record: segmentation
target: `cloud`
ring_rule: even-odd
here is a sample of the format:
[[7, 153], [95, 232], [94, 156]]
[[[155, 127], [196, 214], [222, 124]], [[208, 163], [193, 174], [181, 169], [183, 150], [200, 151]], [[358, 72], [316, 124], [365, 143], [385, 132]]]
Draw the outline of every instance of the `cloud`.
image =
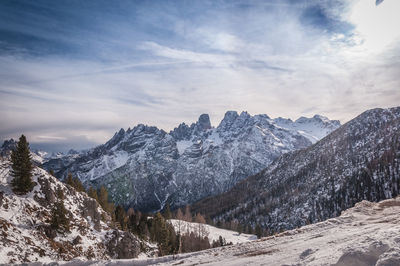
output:
[[110, 4], [107, 0], [94, 3], [74, 1], [62, 4], [52, 1], [23, 2], [19, 8], [11, 2], [0, 3], [0, 138], [18, 137], [21, 133], [27, 134], [32, 144], [50, 149], [84, 148], [105, 142], [121, 127], [128, 128], [140, 123], [152, 125], [168, 130], [182, 122], [191, 123], [202, 113], [209, 113], [213, 124], [218, 124], [226, 110], [246, 110], [253, 114], [266, 113], [272, 117], [290, 117], [294, 119], [303, 115], [309, 116], [318, 113], [345, 122], [368, 108], [396, 106], [400, 101], [400, 80], [397, 74], [400, 68], [400, 44], [398, 38], [397, 19], [392, 10], [397, 10], [397, 0], [386, 1], [377, 7], [367, 1], [273, 1], [198, 1], [184, 2], [152, 1], [146, 2], [126, 1]]

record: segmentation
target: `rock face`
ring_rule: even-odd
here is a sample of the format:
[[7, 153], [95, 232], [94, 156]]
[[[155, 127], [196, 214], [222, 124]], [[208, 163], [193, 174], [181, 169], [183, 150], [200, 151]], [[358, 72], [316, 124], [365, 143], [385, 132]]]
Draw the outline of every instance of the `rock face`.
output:
[[195, 204], [192, 209], [195, 212], [200, 212], [210, 216], [216, 220], [229, 221], [233, 220], [252, 225], [260, 224], [273, 233], [320, 221], [337, 216], [344, 210], [351, 207], [356, 203], [362, 200], [377, 201], [394, 197], [400, 193], [400, 107], [388, 109], [375, 109], [367, 111], [344, 125], [307, 149], [299, 150], [282, 155], [263, 171], [242, 181], [228, 192], [218, 196], [209, 198]]
[[17, 145], [17, 142], [13, 139], [9, 139], [11, 140], [5, 140], [0, 148], [0, 156], [6, 157], [11, 154], [11, 151], [16, 149]]
[[[11, 189], [10, 183], [13, 178], [10, 174], [10, 160], [0, 158], [0, 264], [22, 263], [40, 261], [68, 261], [78, 257], [84, 259], [135, 258], [140, 251], [140, 243], [136, 236], [110, 228], [111, 220], [108, 214], [102, 210], [98, 203], [93, 199], [88, 197], [85, 193], [79, 192], [48, 174], [45, 170], [35, 167], [33, 171], [33, 180], [36, 184], [32, 191], [25, 195], [15, 195]], [[55, 203], [60, 200], [64, 203], [70, 224], [69, 232], [61, 233], [52, 228], [50, 224], [52, 210]], [[105, 238], [105, 236], [117, 235], [118, 239]], [[61, 200], [58, 195], [64, 195]], [[141, 243], [146, 246], [145, 242]]]
[[138, 256], [140, 252], [140, 242], [136, 239], [138, 238], [131, 233], [117, 230], [108, 233], [107, 238], [106, 246], [107, 246], [108, 253], [112, 258], [119, 259], [127, 259], [134, 258]]
[[203, 198], [225, 192], [245, 177], [255, 174], [263, 169], [279, 156], [287, 152], [307, 147], [321, 137], [339, 127], [340, 123], [320, 116], [309, 118], [302, 118], [295, 122], [284, 118], [272, 119], [265, 115], [252, 116], [246, 112], [239, 114], [234, 111], [228, 111], [219, 126], [215, 128], [211, 126], [208, 114], [202, 114], [197, 121], [189, 126], [183, 123], [169, 133], [154, 127], [140, 125], [128, 130], [121, 129], [106, 143], [88, 151], [50, 160], [43, 165], [47, 169], [54, 170], [58, 178], [65, 178], [69, 172], [81, 179], [85, 185], [98, 186], [105, 185], [116, 203], [144, 211], [154, 211], [162, 209], [167, 202], [172, 206], [180, 206], [194, 202]]

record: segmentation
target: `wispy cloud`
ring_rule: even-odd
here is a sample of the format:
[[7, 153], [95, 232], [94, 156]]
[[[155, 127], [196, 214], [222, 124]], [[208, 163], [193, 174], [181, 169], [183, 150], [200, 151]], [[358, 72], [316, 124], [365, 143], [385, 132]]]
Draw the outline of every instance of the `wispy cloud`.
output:
[[171, 129], [182, 121], [189, 122], [195, 121], [200, 113], [209, 113], [214, 124], [218, 123], [226, 110], [246, 110], [252, 113], [266, 113], [271, 116], [297, 117], [319, 113], [344, 122], [368, 108], [395, 106], [400, 102], [399, 78], [400, 62], [400, 36], [396, 27], [400, 22], [396, 13], [400, 4], [395, 0], [388, 0], [377, 6], [371, 1], [309, 0], [299, 1], [182, 1], [120, 1], [113, 3], [106, 1], [87, 2], [71, 1], [63, 3], [42, 0], [35, 1], [0, 2], [0, 138], [16, 137], [22, 133], [28, 134], [32, 143], [54, 149], [79, 148], [105, 142], [120, 127], [131, 127], [138, 123], [153, 124], [165, 129]]

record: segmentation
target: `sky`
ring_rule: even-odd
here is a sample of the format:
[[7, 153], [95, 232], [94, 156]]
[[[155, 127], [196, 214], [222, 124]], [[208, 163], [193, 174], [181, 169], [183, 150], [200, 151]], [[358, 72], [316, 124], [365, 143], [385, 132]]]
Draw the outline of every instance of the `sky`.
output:
[[188, 124], [195, 122], [201, 113], [208, 113], [214, 126], [218, 124], [227, 110], [247, 111], [251, 114], [267, 114], [271, 117], [295, 118], [317, 114], [345, 122], [368, 109], [379, 107], [392, 107], [400, 105], [400, 0], [385, 0], [376, 6], [375, 0], [272, 0], [268, 1], [204, 0], [150, 1], [62, 0], [56, 1], [2, 0], [0, 4], [0, 139], [17, 138], [22, 134], [27, 135], [32, 147], [52, 151], [65, 151], [71, 148], [84, 149], [106, 142], [120, 128], [131, 128], [140, 123], [156, 126], [168, 131], [184, 122]]

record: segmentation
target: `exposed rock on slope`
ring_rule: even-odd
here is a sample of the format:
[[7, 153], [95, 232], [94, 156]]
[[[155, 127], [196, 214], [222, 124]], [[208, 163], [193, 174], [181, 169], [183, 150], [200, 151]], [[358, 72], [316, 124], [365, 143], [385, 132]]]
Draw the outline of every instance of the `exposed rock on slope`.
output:
[[106, 143], [81, 154], [51, 160], [44, 164], [44, 168], [54, 170], [59, 178], [65, 178], [68, 172], [79, 177], [87, 185], [106, 185], [115, 202], [125, 205], [129, 205], [144, 211], [153, 211], [161, 209], [168, 202], [173, 206], [179, 206], [199, 200], [205, 197], [218, 194], [227, 190], [244, 178], [262, 170], [281, 154], [306, 147], [319, 138], [339, 127], [340, 123], [320, 116], [309, 118], [301, 118], [295, 122], [287, 119], [272, 119], [265, 115], [250, 116], [247, 112], [238, 113], [229, 111], [216, 129], [212, 127], [208, 115], [202, 114], [198, 121], [189, 126], [183, 123], [169, 133], [154, 127], [139, 125], [126, 131], [122, 129], [118, 132]]
[[216, 220], [229, 220], [233, 219], [243, 223], [260, 224], [273, 233], [324, 220], [339, 215], [341, 211], [353, 206], [357, 202], [366, 199], [372, 201], [377, 201], [398, 196], [400, 187], [400, 107], [388, 109], [375, 109], [367, 111], [344, 125], [320, 141], [306, 149], [285, 154], [280, 157], [271, 165], [260, 173], [250, 177], [236, 185], [230, 192], [206, 199], [194, 205], [194, 211], [209, 215]]
[[[59, 261], [67, 261], [77, 257], [83, 260], [92, 259], [128, 258], [137, 257], [140, 251], [140, 241], [130, 233], [114, 230], [109, 226], [110, 220], [108, 214], [104, 212], [95, 200], [89, 197], [84, 193], [76, 191], [71, 187], [62, 183], [42, 169], [35, 167], [33, 171], [33, 180], [37, 184], [28, 195], [20, 196], [13, 193], [10, 186], [10, 182], [13, 178], [10, 174], [10, 162], [0, 157], [0, 263], [9, 263]], [[51, 212], [55, 202], [60, 199], [61, 191], [64, 196], [63, 202], [67, 211], [67, 215], [70, 221], [70, 232], [64, 234], [58, 233], [50, 226]]]

